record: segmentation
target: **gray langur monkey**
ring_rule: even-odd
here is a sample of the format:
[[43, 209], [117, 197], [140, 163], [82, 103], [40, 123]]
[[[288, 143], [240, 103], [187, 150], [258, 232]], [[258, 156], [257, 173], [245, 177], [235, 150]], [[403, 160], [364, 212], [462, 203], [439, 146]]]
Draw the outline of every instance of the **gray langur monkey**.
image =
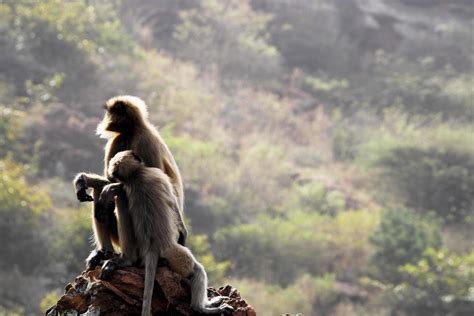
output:
[[[183, 220], [184, 195], [181, 174], [173, 156], [156, 128], [149, 122], [146, 104], [140, 98], [132, 96], [118, 96], [108, 100], [104, 106], [105, 112], [103, 119], [96, 130], [101, 137], [108, 139], [105, 149], [104, 162], [104, 172], [103, 176], [93, 174], [79, 173], [74, 180], [77, 198], [81, 202], [93, 201], [98, 199], [103, 186], [109, 184], [111, 179], [107, 174], [110, 159], [119, 151], [132, 150], [140, 156], [146, 166], [160, 168], [170, 179], [174, 193], [177, 199], [177, 205], [175, 209], [179, 234], [178, 243], [185, 246], [187, 230]], [[113, 254], [114, 246], [118, 247], [120, 243], [118, 234], [117, 219], [114, 213], [114, 204], [108, 205], [108, 211], [99, 215], [96, 213], [95, 201], [93, 207], [93, 226], [96, 248], [87, 259], [87, 268], [92, 269]], [[92, 197], [87, 192], [87, 188], [93, 188]]]
[[142, 316], [150, 315], [152, 298], [156, 269], [159, 257], [164, 259], [171, 270], [177, 273], [184, 279], [189, 281], [191, 290], [191, 307], [195, 312], [203, 314], [230, 314], [234, 309], [223, 302], [227, 297], [219, 296], [209, 300], [207, 296], [207, 275], [203, 267], [194, 257], [189, 249], [177, 243], [176, 209], [179, 205], [169, 178], [163, 171], [158, 168], [146, 167], [141, 158], [131, 151], [127, 150], [117, 153], [110, 161], [108, 169], [108, 176], [119, 181], [105, 186], [96, 204], [96, 212], [101, 213], [107, 211], [107, 206], [116, 199], [118, 231], [120, 246], [122, 253], [120, 257], [107, 260], [103, 265], [101, 278], [108, 278], [115, 269], [136, 264], [145, 266], [145, 283], [142, 310]]

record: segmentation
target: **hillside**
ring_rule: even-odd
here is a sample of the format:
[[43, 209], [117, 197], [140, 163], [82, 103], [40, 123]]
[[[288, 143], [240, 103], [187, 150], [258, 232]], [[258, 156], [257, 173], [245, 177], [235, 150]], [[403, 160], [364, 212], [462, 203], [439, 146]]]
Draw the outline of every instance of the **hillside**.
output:
[[474, 93], [472, 27], [474, 20], [472, 1], [253, 0], [112, 0], [0, 1], [0, 237], [5, 247], [0, 248], [0, 315], [39, 315], [58, 301], [66, 284], [82, 271], [91, 246], [90, 208], [77, 203], [71, 182], [77, 171], [101, 172], [104, 141], [94, 132], [103, 115], [102, 105], [110, 97], [121, 94], [138, 95], [148, 104], [151, 122], [156, 125], [179, 164], [185, 186], [185, 214], [190, 233], [189, 246], [208, 271], [211, 286], [233, 284], [261, 316], [302, 313], [306, 315], [471, 315], [474, 307]]

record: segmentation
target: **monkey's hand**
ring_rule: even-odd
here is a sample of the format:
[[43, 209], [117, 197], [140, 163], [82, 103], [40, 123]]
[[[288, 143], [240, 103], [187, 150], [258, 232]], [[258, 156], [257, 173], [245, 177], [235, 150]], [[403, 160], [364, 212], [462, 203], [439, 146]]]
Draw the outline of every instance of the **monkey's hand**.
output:
[[88, 202], [93, 201], [93, 198], [87, 192], [88, 187], [86, 182], [85, 175], [81, 173], [76, 177], [74, 181], [74, 185], [76, 190], [76, 196], [80, 203], [81, 202]]

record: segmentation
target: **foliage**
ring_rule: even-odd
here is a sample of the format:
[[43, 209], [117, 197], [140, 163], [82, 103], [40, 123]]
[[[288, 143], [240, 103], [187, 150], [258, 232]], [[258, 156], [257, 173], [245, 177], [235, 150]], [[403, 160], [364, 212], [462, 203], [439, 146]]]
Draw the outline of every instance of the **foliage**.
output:
[[310, 315], [314, 314], [313, 302], [316, 292], [315, 279], [308, 275], [304, 275], [289, 286], [283, 288], [277, 285], [257, 281], [249, 279], [232, 279], [231, 284], [237, 287], [241, 293], [243, 297], [253, 297], [251, 304], [258, 313], [263, 312], [271, 314], [292, 313], [292, 314], [301, 313]]
[[429, 221], [418, 217], [410, 209], [390, 209], [382, 215], [379, 225], [370, 238], [370, 242], [374, 245], [374, 252], [371, 259], [371, 263], [375, 269], [376, 276], [381, 280], [395, 283], [400, 281], [402, 277], [398, 269], [402, 265], [417, 262], [421, 257], [425, 249], [429, 247], [439, 247], [441, 242], [441, 237], [437, 229], [436, 225]]
[[51, 239], [50, 244], [52, 256], [57, 261], [64, 265], [64, 277], [79, 273], [84, 270], [85, 264], [85, 260], [78, 260], [78, 258], [86, 258], [90, 251], [90, 247], [92, 240], [92, 234], [90, 208], [90, 204], [79, 209], [62, 209], [54, 211], [55, 220], [58, 224], [56, 229], [53, 233], [54, 238]]
[[445, 249], [441, 250], [436, 250], [429, 247], [423, 254], [419, 261], [409, 264], [404, 265], [399, 268], [402, 278], [402, 282], [398, 284], [393, 288], [393, 292], [395, 299], [395, 308], [403, 311], [408, 314], [425, 315], [470, 315], [474, 307], [474, 253], [459, 256], [451, 253]]
[[228, 259], [233, 258], [232, 274], [241, 277], [255, 277], [273, 283], [288, 284], [301, 274], [308, 273], [315, 274], [334, 273], [351, 278], [356, 277], [361, 271], [356, 267], [364, 267], [368, 255], [367, 240], [377, 221], [377, 215], [366, 211], [344, 212], [333, 217], [316, 213], [310, 213], [294, 211], [283, 217], [271, 218], [267, 216], [260, 216], [256, 223], [241, 225], [219, 230], [215, 233], [216, 251], [218, 258]]
[[436, 61], [430, 57], [422, 58], [413, 63], [389, 54], [379, 53], [376, 66], [378, 71], [390, 74], [385, 77], [379, 94], [380, 98], [380, 106], [391, 106], [395, 104], [401, 104], [409, 114], [440, 114], [446, 118], [455, 118], [471, 121], [474, 117], [474, 109], [471, 100], [474, 95], [471, 88], [473, 79], [470, 75], [459, 74], [449, 67], [439, 70], [434, 63]]
[[274, 75], [278, 70], [279, 57], [278, 52], [275, 48], [268, 44], [268, 35], [265, 31], [266, 26], [270, 19], [270, 15], [253, 11], [249, 1], [237, 1], [231, 0], [226, 2], [211, 0], [201, 0], [198, 8], [194, 8], [180, 12], [181, 23], [176, 27], [174, 36], [182, 45], [182, 52], [177, 51], [185, 57], [193, 59], [203, 66], [209, 65], [214, 63], [218, 65], [221, 73], [227, 76], [243, 77], [248, 80], [256, 80]]
[[43, 264], [48, 263], [48, 250], [45, 238], [41, 229], [41, 215], [48, 210], [51, 206], [49, 198], [42, 190], [34, 186], [28, 184], [24, 176], [25, 170], [25, 166], [17, 165], [9, 160], [2, 160], [0, 163], [0, 212], [1, 238], [5, 246], [0, 249], [0, 256], [2, 259], [0, 265], [2, 269], [10, 269], [14, 267], [18, 268], [23, 274], [33, 274], [39, 270]]
[[20, 120], [24, 114], [20, 111], [16, 110], [0, 105], [0, 152], [4, 155], [10, 152], [11, 153], [17, 150], [18, 143], [17, 143], [21, 129], [20, 124]]
[[[474, 167], [471, 17], [472, 9], [466, 1], [403, 1], [399, 4], [346, 0], [217, 1], [213, 0], [82, 0], [78, 1], [48, 0], [44, 1], [3, 1], [0, 5], [0, 159], [0, 200], [1, 268], [0, 314], [11, 313], [39, 314], [38, 305], [45, 294], [59, 289], [83, 268], [83, 260], [90, 249], [90, 207], [78, 208], [69, 180], [78, 171], [100, 171], [104, 143], [95, 134], [105, 99], [118, 94], [136, 94], [148, 103], [151, 123], [157, 124], [178, 163], [184, 178], [186, 200], [185, 213], [193, 230], [189, 243], [216, 286], [229, 276], [261, 314], [281, 314], [287, 312], [329, 315], [388, 315], [390, 307], [412, 315], [437, 305], [442, 312], [460, 313], [466, 301], [466, 268], [472, 249]], [[369, 291], [367, 300], [348, 299], [333, 291], [338, 286], [371, 276], [381, 290]], [[438, 222], [443, 226], [443, 251]], [[439, 262], [440, 252], [448, 260]], [[432, 246], [436, 254], [425, 251]], [[432, 281], [440, 286], [430, 288]]]
[[60, 297], [59, 293], [55, 291], [52, 291], [45, 295], [43, 299], [41, 300], [39, 308], [41, 309], [39, 310], [45, 311], [52, 306], [56, 304]]
[[325, 187], [322, 183], [314, 182], [308, 182], [308, 183], [294, 187], [296, 192], [291, 195], [296, 198], [286, 205], [289, 208], [295, 207], [309, 213], [313, 212], [317, 212], [322, 214], [334, 216], [341, 212], [345, 211], [347, 208], [344, 194], [337, 190], [331, 190]]
[[389, 192], [407, 205], [423, 213], [434, 211], [447, 223], [468, 221], [472, 214], [473, 203], [472, 194], [474, 187], [474, 151], [471, 129], [454, 128], [449, 124], [418, 118], [409, 119], [402, 115], [387, 112], [387, 117], [393, 120], [385, 125], [384, 129], [378, 131], [379, 138], [364, 145], [360, 151], [371, 166], [378, 166], [381, 170], [382, 177], [377, 182], [381, 189]]
[[433, 210], [447, 222], [463, 222], [471, 215], [474, 207], [474, 156], [465, 153], [445, 150], [441, 148], [434, 148], [426, 150], [415, 147], [406, 146], [392, 149], [379, 163], [385, 170], [387, 179], [395, 183], [396, 187], [406, 201], [406, 205], [421, 210]]
[[219, 284], [223, 282], [226, 271], [229, 267], [230, 263], [229, 261], [223, 261], [217, 262], [212, 254], [210, 250], [210, 246], [206, 235], [194, 235], [192, 239], [190, 239], [189, 246], [192, 252], [196, 257], [199, 262], [204, 265], [207, 274], [209, 279], [209, 284]]

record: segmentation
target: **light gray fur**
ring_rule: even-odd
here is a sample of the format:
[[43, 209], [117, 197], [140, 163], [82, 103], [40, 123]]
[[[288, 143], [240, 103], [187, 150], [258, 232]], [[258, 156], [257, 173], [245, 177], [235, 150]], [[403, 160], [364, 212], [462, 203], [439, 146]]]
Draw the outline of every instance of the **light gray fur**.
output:
[[146, 168], [144, 167], [137, 170], [134, 175], [124, 182], [124, 190], [128, 199], [129, 210], [132, 217], [132, 222], [137, 241], [140, 246], [140, 250], [144, 252], [139, 254], [142, 256], [148, 252], [153, 252], [161, 254], [164, 249], [167, 249], [175, 245], [178, 235], [175, 212], [173, 210], [173, 206], [176, 202], [170, 182], [166, 181], [168, 177], [158, 168]]
[[147, 316], [151, 314], [151, 306], [153, 294], [154, 285], [156, 270], [157, 265], [159, 257], [157, 253], [150, 251], [145, 256], [145, 271], [146, 273], [145, 278], [144, 291], [141, 316]]

